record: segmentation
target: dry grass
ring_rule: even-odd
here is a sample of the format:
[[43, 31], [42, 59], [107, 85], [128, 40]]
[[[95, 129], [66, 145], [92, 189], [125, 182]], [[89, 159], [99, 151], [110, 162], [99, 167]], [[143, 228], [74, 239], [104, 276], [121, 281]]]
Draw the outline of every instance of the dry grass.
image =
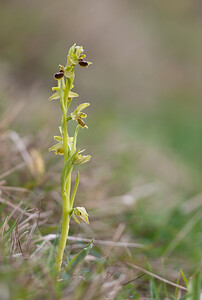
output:
[[[90, 226], [82, 225], [78, 231], [78, 226], [72, 223], [72, 232], [69, 238], [66, 254], [66, 258], [74, 256], [85, 244], [89, 242], [91, 237], [95, 238], [93, 250], [86, 256], [85, 261], [74, 270], [73, 274], [65, 274], [59, 282], [55, 282], [54, 263], [54, 257], [57, 240], [57, 231], [60, 214], [61, 201], [57, 185], [59, 180], [59, 172], [60, 164], [54, 166], [49, 162], [50, 158], [46, 155], [42, 156], [35, 150], [36, 155], [32, 156], [30, 150], [34, 148], [34, 142], [28, 137], [23, 138], [16, 132], [1, 129], [1, 160], [2, 170], [0, 177], [1, 226], [0, 230], [1, 242], [1, 252], [0, 257], [1, 263], [0, 274], [3, 279], [1, 285], [4, 297], [3, 299], [18, 299], [22, 294], [23, 299], [96, 299], [122, 299], [131, 295], [140, 299], [146, 299], [150, 292], [166, 297], [166, 293], [175, 293], [170, 285], [179, 289], [177, 296], [187, 290], [181, 280], [179, 284], [179, 269], [174, 266], [178, 255], [175, 250], [189, 233], [199, 220], [200, 211], [197, 212], [197, 217], [193, 215], [182, 230], [175, 234], [174, 238], [167, 242], [167, 250], [163, 252], [165, 271], [162, 270], [161, 254], [158, 259], [159, 241], [151, 238], [145, 230], [151, 223], [149, 212], [153, 211], [157, 218], [152, 226], [157, 226], [155, 230], [161, 234], [162, 220], [159, 216], [158, 210], [168, 219], [172, 211], [176, 206], [182, 210], [186, 209], [188, 215], [192, 213], [189, 209], [189, 200], [183, 205], [179, 199], [177, 205], [175, 200], [180, 195], [167, 174], [167, 180], [159, 180], [149, 181], [144, 177], [137, 179], [132, 189], [121, 195], [108, 196], [109, 188], [105, 176], [100, 176], [103, 167], [99, 166], [95, 169], [86, 169], [81, 184], [81, 190], [78, 197], [78, 202], [84, 202], [90, 211], [91, 219]], [[163, 286], [157, 283], [158, 289], [148, 285], [148, 278], [146, 274], [151, 278], [156, 278], [163, 282]], [[191, 272], [191, 268], [186, 264], [187, 257], [182, 257], [181, 265]], [[142, 147], [133, 147], [139, 157], [143, 156]], [[144, 263], [149, 260], [153, 272], [147, 271]], [[139, 160], [138, 168], [144, 169], [145, 161]], [[158, 200], [162, 197], [167, 200], [168, 206]], [[44, 166], [50, 164], [50, 169], [44, 173]], [[170, 261], [168, 257], [171, 253], [175, 255]], [[117, 186], [111, 177], [111, 184]], [[138, 226], [138, 221], [146, 224]], [[143, 214], [139, 215], [143, 208]], [[148, 152], [149, 148], [144, 150]]]

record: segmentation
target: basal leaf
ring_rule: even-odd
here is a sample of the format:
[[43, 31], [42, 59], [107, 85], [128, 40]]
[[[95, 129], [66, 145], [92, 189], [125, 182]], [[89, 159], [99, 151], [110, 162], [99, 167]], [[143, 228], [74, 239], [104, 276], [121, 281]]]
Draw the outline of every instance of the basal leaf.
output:
[[65, 269], [65, 270], [69, 271], [73, 271], [73, 270], [77, 265], [83, 261], [88, 254], [91, 248], [93, 247], [93, 243], [94, 239], [92, 239], [90, 243], [84, 248], [70, 261]]

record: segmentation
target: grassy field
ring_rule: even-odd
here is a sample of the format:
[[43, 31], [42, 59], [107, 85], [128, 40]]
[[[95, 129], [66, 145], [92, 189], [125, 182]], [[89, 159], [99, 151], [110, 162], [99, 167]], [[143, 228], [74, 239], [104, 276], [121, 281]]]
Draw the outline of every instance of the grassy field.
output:
[[[27, 6], [26, 1], [0, 3], [0, 17], [4, 26], [0, 30], [1, 51], [0, 64], [0, 237], [0, 300], [41, 299], [116, 299], [200, 299], [202, 259], [201, 255], [202, 243], [202, 199], [201, 182], [202, 168], [201, 69], [202, 65], [201, 8], [199, 1], [181, 1], [176, 2], [148, 4], [144, 1], [91, 2], [84, 3], [60, 1], [60, 5], [52, 1], [36, 1]], [[89, 59], [94, 63], [87, 71], [78, 69], [75, 87], [81, 97], [75, 104], [91, 100], [91, 107], [88, 112], [88, 131], [82, 132], [79, 142], [92, 156], [92, 161], [79, 169], [81, 176], [76, 205], [87, 207], [90, 217], [90, 225], [71, 222], [70, 238], [66, 248], [64, 265], [86, 246], [88, 255], [70, 271], [64, 271], [61, 280], [57, 282], [54, 260], [60, 228], [62, 206], [60, 192], [60, 175], [62, 167], [62, 159], [47, 151], [53, 143], [53, 136], [58, 134], [61, 113], [58, 103], [48, 103], [54, 81], [52, 77], [59, 63], [64, 63], [67, 49], [74, 43], [83, 44]], [[93, 237], [95, 242], [89, 252], [88, 246]], [[73, 181], [77, 178], [74, 172]]]

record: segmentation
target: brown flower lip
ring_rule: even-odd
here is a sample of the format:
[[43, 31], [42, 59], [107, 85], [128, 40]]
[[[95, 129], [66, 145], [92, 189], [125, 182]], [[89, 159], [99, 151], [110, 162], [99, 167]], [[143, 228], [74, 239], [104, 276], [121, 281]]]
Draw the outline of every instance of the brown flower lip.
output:
[[85, 128], [85, 123], [79, 116], [77, 119], [78, 124], [83, 128], [84, 126]]
[[84, 67], [88, 66], [88, 62], [83, 60], [84, 59], [80, 59], [79, 61], [79, 65], [82, 67]]
[[65, 71], [61, 70], [59, 72], [54, 74], [54, 78], [56, 79], [60, 79], [64, 77], [64, 72]]

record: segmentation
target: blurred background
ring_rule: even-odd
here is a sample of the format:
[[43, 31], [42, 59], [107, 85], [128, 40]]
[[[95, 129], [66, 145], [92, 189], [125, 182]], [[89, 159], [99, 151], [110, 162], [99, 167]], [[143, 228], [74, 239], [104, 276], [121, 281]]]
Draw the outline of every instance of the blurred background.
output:
[[94, 63], [88, 70], [78, 70], [75, 86], [76, 90], [81, 94], [81, 98], [74, 101], [90, 101], [89, 120], [90, 131], [84, 135], [93, 148], [98, 147], [95, 152], [103, 156], [107, 154], [106, 144], [113, 152], [118, 147], [124, 147], [131, 143], [135, 146], [148, 144], [161, 149], [165, 155], [170, 155], [173, 151], [178, 159], [190, 167], [193, 172], [201, 172], [202, 163], [201, 152], [202, 141], [201, 136], [201, 70], [202, 58], [201, 19], [202, 9], [200, 1], [170, 1], [166, 3], [158, 0], [151, 4], [147, 1], [90, 1], [28, 1], [1, 1], [0, 6], [1, 27], [0, 32], [0, 41], [1, 111], [6, 106], [20, 101], [22, 94], [26, 98], [26, 104], [18, 118], [15, 126], [24, 125], [21, 129], [21, 134], [34, 134], [45, 127], [49, 130], [51, 135], [60, 116], [60, 108], [57, 103], [49, 103], [47, 99], [51, 93], [51, 88], [55, 83], [52, 75], [58, 70], [57, 65], [65, 63], [67, 50], [75, 42], [79, 45], [83, 45], [89, 59]]
[[[65, 64], [68, 49], [75, 43], [83, 46], [88, 60], [93, 62], [92, 66], [84, 69], [77, 67], [74, 90], [81, 96], [74, 100], [75, 106], [83, 102], [91, 102], [87, 122], [89, 129], [80, 132], [79, 146], [85, 148], [87, 154], [92, 154], [92, 161], [82, 168], [80, 200], [85, 201], [88, 208], [92, 210], [92, 219], [101, 217], [98, 224], [90, 227], [103, 238], [110, 238], [112, 234], [103, 226], [99, 232], [101, 219], [105, 217], [109, 228], [114, 228], [122, 221], [126, 226], [126, 240], [155, 244], [145, 256], [156, 259], [165, 253], [180, 266], [180, 259], [184, 268], [191, 272], [201, 264], [200, 249], [202, 240], [201, 235], [201, 219], [202, 133], [202, 93], [201, 89], [202, 67], [202, 4], [200, 0], [156, 1], [129, 0], [75, 1], [62, 0], [58, 1], [47, 0], [41, 1], [10, 0], [0, 2], [0, 111], [2, 128], [15, 131], [24, 141], [28, 148], [33, 147], [41, 153], [47, 172], [55, 171], [57, 176], [52, 176], [48, 184], [57, 187], [59, 180], [59, 171], [62, 164], [61, 157], [56, 157], [47, 150], [53, 143], [53, 136], [58, 134], [61, 115], [60, 104], [56, 101], [48, 102], [54, 82], [53, 74], [58, 71], [58, 64]], [[22, 179], [12, 177], [10, 185], [23, 185]], [[9, 167], [2, 162], [2, 173]]]

